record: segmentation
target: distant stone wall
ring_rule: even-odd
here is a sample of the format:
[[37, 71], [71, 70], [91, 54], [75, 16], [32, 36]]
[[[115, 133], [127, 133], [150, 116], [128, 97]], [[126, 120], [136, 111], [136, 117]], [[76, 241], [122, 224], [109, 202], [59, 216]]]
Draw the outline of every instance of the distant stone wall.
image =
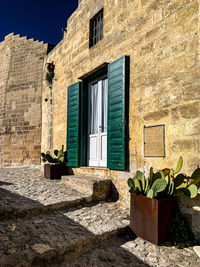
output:
[[[105, 62], [112, 62], [125, 55], [130, 55], [130, 89], [129, 98], [130, 102], [129, 113], [129, 171], [125, 172], [115, 171], [110, 171], [109, 175], [117, 188], [120, 195], [120, 201], [129, 206], [129, 195], [127, 185], [127, 178], [132, 177], [138, 168], [147, 172], [152, 165], [155, 169], [167, 167], [175, 168], [179, 156], [182, 155], [184, 160], [183, 172], [190, 175], [200, 162], [200, 89], [199, 24], [200, 20], [199, 11], [199, 0], [176, 0], [172, 1], [144, 0], [128, 0], [124, 1], [116, 0], [80, 0], [78, 8], [68, 20], [67, 32], [63, 39], [49, 55], [47, 59], [49, 62], [54, 61], [55, 65], [55, 78], [53, 86], [52, 103], [52, 109], [53, 118], [51, 119], [52, 147], [57, 148], [66, 143], [67, 127], [67, 90], [68, 86], [78, 81], [78, 78], [91, 71]], [[144, 157], [144, 126], [160, 125], [165, 124], [165, 157]], [[89, 48], [89, 20], [104, 6], [104, 37], [95, 47]], [[191, 207], [200, 206], [199, 195], [194, 201], [188, 200], [187, 207], [182, 201], [182, 210], [190, 217], [190, 221], [197, 238], [200, 239], [200, 211]], [[50, 102], [46, 102], [43, 106], [43, 120], [42, 151], [50, 148], [49, 137], [49, 112]], [[49, 98], [49, 90], [44, 83], [42, 99]], [[99, 174], [95, 169], [89, 174], [94, 176]], [[73, 170], [77, 173], [81, 173], [81, 170]]]
[[5, 37], [4, 41], [0, 43], [0, 127], [0, 166], [13, 165], [36, 164], [40, 163], [41, 139], [41, 95], [42, 75], [45, 56], [47, 56], [48, 44], [31, 39], [27, 39], [27, 37], [21, 37], [12, 33]]

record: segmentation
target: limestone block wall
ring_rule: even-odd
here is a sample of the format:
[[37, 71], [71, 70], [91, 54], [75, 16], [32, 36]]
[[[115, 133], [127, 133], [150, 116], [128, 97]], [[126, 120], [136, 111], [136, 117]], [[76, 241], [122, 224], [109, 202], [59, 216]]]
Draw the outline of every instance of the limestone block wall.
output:
[[42, 76], [44, 61], [48, 48], [48, 44], [31, 39], [27, 39], [27, 37], [21, 37], [12, 33], [5, 37], [4, 41], [0, 43], [0, 117], [0, 166], [14, 165], [35, 164], [40, 163], [41, 139], [41, 96]]
[[[200, 65], [199, 54], [199, 0], [170, 0], [166, 1], [150, 0], [128, 0], [124, 1], [116, 0], [80, 0], [78, 8], [69, 19], [67, 31], [63, 39], [48, 56], [47, 61], [55, 63], [55, 78], [53, 86], [52, 109], [53, 117], [51, 123], [53, 148], [60, 147], [66, 142], [67, 114], [67, 87], [78, 81], [78, 78], [105, 62], [111, 62], [125, 55], [130, 55], [130, 88], [129, 129], [130, 139], [129, 144], [130, 164], [128, 172], [110, 171], [109, 175], [119, 191], [121, 202], [125, 205], [129, 205], [129, 196], [126, 182], [128, 177], [132, 177], [138, 168], [147, 172], [152, 165], [155, 169], [167, 167], [175, 167], [178, 158], [181, 154], [184, 159], [183, 172], [190, 174], [200, 163], [200, 148], [199, 144], [200, 128], [200, 80], [199, 69]], [[144, 157], [144, 126], [158, 125], [165, 124], [165, 142], [166, 156], [162, 158]], [[89, 20], [104, 6], [104, 38], [95, 47], [89, 48]], [[200, 201], [199, 196], [195, 199], [195, 203], [189, 200], [186, 207], [182, 202], [182, 209], [188, 216], [198, 238], [200, 239], [200, 208]], [[49, 98], [49, 90], [44, 84], [42, 97], [43, 109], [43, 123], [42, 150], [49, 149], [49, 129], [48, 110], [51, 102], [44, 102], [44, 98]], [[81, 170], [73, 170], [77, 173]]]

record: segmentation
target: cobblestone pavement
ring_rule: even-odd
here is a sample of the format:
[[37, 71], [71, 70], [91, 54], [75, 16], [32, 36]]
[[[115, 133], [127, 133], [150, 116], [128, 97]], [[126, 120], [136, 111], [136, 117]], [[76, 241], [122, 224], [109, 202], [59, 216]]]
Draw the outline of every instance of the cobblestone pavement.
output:
[[[152, 244], [139, 238], [134, 239], [134, 237], [122, 237], [118, 237], [109, 242], [103, 246], [99, 246], [98, 248], [86, 252], [79, 256], [74, 256], [74, 258], [68, 258], [59, 263], [53, 263], [48, 266], [51, 267], [200, 267], [200, 260], [193, 251], [192, 248], [187, 248], [179, 250], [174, 247], [164, 245], [159, 247]], [[127, 239], [133, 239], [128, 241]]]
[[16, 209], [20, 209], [22, 206], [24, 210], [25, 209], [40, 207], [54, 204], [66, 201], [71, 201], [90, 196], [85, 192], [81, 192], [63, 184], [60, 180], [48, 180], [43, 177], [39, 168], [26, 168], [0, 168], [0, 209], [9, 210]]
[[35, 217], [5, 221], [1, 222], [0, 227], [0, 238], [3, 242], [0, 243], [0, 266], [5, 264], [14, 262], [16, 267], [21, 260], [29, 259], [30, 263], [38, 255], [48, 252], [54, 256], [57, 256], [58, 251], [80, 250], [81, 247], [86, 247], [90, 248], [96, 242], [100, 242], [108, 237], [107, 232], [109, 235], [128, 225], [128, 221], [123, 219], [126, 215], [126, 211], [118, 209], [115, 203], [102, 203], [95, 206], [80, 209], [78, 215], [78, 211], [73, 211], [57, 212], [46, 214], [42, 214]]
[[[33, 218], [18, 219], [11, 221], [5, 221], [0, 224], [0, 240], [4, 241], [0, 245], [0, 265], [4, 266], [5, 262], [16, 263], [12, 266], [22, 266], [17, 263], [23, 261], [28, 261], [30, 265], [21, 265], [24, 266], [39, 266], [66, 267], [106, 267], [141, 266], [162, 267], [181, 266], [200, 267], [200, 260], [191, 248], [180, 250], [170, 246], [165, 245], [159, 247], [152, 244], [139, 238], [135, 239], [134, 235], [130, 236], [130, 231], [127, 236], [117, 238], [113, 234], [113, 240], [109, 242], [107, 233], [110, 233], [120, 228], [127, 226], [129, 222], [126, 218], [127, 214], [127, 210], [119, 210], [117, 204], [104, 202], [94, 206], [81, 208], [77, 210], [66, 211], [40, 215]], [[60, 254], [61, 252], [67, 256], [63, 260]], [[40, 259], [39, 263], [33, 260], [38, 256]], [[54, 260], [49, 262], [48, 259], [50, 255]]]
[[[42, 267], [40, 266], [57, 267], [146, 267], [170, 267], [174, 266], [181, 267], [200, 267], [200, 259], [194, 252], [192, 248], [188, 248], [179, 250], [166, 244], [158, 247], [148, 242], [136, 237], [132, 233], [126, 226], [130, 223], [127, 219], [128, 211], [124, 209], [119, 209], [118, 203], [104, 202], [94, 205], [90, 204], [86, 207], [77, 206], [73, 208], [60, 211], [53, 211], [43, 214], [21, 218], [4, 219], [0, 224], [0, 267], [16, 266], [15, 267], [29, 266]], [[2, 168], [0, 172], [0, 209], [7, 209], [11, 207], [32, 207], [39, 205], [43, 206], [65, 200], [83, 197], [85, 195], [78, 191], [70, 188], [58, 181], [50, 181], [42, 177], [39, 169], [27, 168]]]

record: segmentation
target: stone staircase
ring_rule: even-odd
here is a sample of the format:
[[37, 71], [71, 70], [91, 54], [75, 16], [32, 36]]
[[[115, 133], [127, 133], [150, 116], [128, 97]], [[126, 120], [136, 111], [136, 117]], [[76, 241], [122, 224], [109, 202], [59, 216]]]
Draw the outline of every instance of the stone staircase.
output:
[[64, 256], [66, 259], [66, 254], [70, 252], [69, 258], [73, 252], [75, 254], [81, 250], [86, 251], [102, 244], [114, 237], [125, 232], [128, 221], [124, 220], [126, 216], [125, 212], [118, 210], [116, 206], [112, 203], [101, 203], [94, 206], [81, 208], [77, 210], [65, 210], [42, 214], [33, 217], [19, 218], [11, 220], [4, 220], [1, 224], [1, 240], [4, 242], [0, 245], [1, 249], [0, 266], [40, 266], [44, 264], [48, 266], [49, 262], [56, 261], [54, 262], [62, 261]]
[[[53, 266], [64, 259], [68, 261], [73, 258], [78, 253], [93, 249], [106, 242], [127, 231], [127, 227], [129, 223], [126, 219], [128, 211], [119, 209], [118, 204], [114, 202], [110, 199], [110, 193], [111, 183], [109, 179], [96, 178], [92, 177], [83, 177], [71, 175], [62, 177], [61, 181], [48, 181], [42, 180], [51, 186], [65, 187], [70, 192], [79, 192], [78, 197], [69, 198], [53, 203], [43, 204], [45, 199], [40, 196], [43, 201], [42, 202], [31, 200], [24, 196], [17, 194], [20, 189], [20, 182], [14, 188], [12, 178], [9, 185], [0, 185], [0, 193], [2, 200], [4, 196], [4, 205], [1, 206], [0, 213], [0, 267], [15, 266]], [[17, 206], [20, 202], [22, 204]]]
[[[91, 177], [84, 177], [71, 175], [67, 175], [62, 177], [61, 182], [66, 185], [67, 189], [73, 189], [79, 192], [79, 196], [77, 193], [74, 197], [67, 196], [67, 198], [59, 201], [45, 205], [45, 204], [33, 201], [33, 202], [28, 201], [28, 205], [22, 199], [22, 203], [18, 203], [21, 205], [15, 205], [9, 200], [11, 206], [6, 205], [0, 209], [0, 216], [1, 220], [5, 219], [19, 218], [51, 212], [68, 208], [72, 208], [78, 206], [86, 206], [91, 203], [97, 203], [100, 201], [108, 200], [110, 197], [110, 193], [111, 181], [108, 179], [97, 178]], [[1, 193], [1, 197], [6, 197], [7, 193], [6, 191]], [[16, 198], [18, 199], [21, 197], [16, 195]], [[58, 181], [54, 181], [55, 183]]]
[[129, 223], [128, 217], [129, 211], [121, 208], [117, 202], [113, 202], [109, 191], [112, 185], [109, 179], [97, 178], [89, 177], [84, 175], [68, 176], [62, 177], [61, 181], [54, 181], [43, 178], [41, 172], [37, 169], [29, 167], [30, 168], [0, 168], [0, 267], [7, 267], [11, 266], [20, 267], [99, 267], [166, 267], [177, 266], [200, 267], [200, 259], [191, 248], [179, 250], [166, 244], [160, 247], [154, 245], [135, 236], [128, 227]]

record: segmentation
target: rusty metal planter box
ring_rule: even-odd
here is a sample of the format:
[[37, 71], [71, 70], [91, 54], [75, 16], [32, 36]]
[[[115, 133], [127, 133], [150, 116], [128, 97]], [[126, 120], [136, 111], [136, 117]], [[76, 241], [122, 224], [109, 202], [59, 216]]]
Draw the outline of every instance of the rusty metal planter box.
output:
[[68, 167], [66, 165], [62, 164], [45, 164], [44, 167], [44, 177], [48, 179], [61, 179], [61, 176], [64, 175], [68, 174]]
[[130, 227], [137, 236], [149, 241], [154, 244], [158, 245], [165, 241], [167, 237], [168, 231], [172, 221], [173, 213], [175, 209], [176, 205], [176, 200], [174, 197], [170, 197], [163, 199], [151, 199], [141, 195], [137, 196], [137, 195], [131, 192], [130, 223]]

